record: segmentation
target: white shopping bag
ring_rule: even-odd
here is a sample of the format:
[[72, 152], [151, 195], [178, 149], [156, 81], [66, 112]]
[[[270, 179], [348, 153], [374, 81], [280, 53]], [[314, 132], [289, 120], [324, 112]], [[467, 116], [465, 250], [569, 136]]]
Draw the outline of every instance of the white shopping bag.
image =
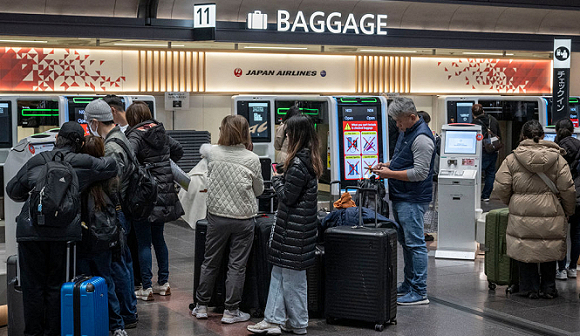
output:
[[267, 14], [262, 14], [261, 11], [257, 10], [252, 13], [248, 13], [247, 16], [247, 28], [250, 29], [267, 29], [267, 22], [268, 24]]

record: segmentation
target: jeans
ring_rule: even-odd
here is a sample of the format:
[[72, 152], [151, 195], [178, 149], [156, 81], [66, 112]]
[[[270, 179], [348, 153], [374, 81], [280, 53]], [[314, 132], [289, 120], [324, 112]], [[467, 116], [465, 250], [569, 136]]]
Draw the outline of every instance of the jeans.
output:
[[538, 270], [538, 263], [529, 263], [519, 262], [520, 278], [520, 287], [519, 289], [521, 293], [541, 291], [545, 293], [553, 293], [556, 291], [555, 274], [556, 261], [539, 263], [539, 273]]
[[119, 329], [124, 329], [124, 323], [120, 313], [120, 308], [119, 301], [115, 292], [115, 284], [113, 280], [111, 272], [112, 256], [110, 249], [109, 251], [88, 254], [78, 253], [77, 258], [77, 273], [80, 274], [90, 275], [103, 277], [107, 285], [108, 294], [109, 326], [109, 330], [112, 331]]
[[168, 250], [165, 242], [163, 233], [164, 229], [164, 223], [153, 223], [146, 221], [139, 222], [135, 222], [134, 227], [137, 239], [139, 260], [143, 289], [152, 288], [152, 260], [151, 245], [153, 244], [157, 261], [158, 269], [158, 284], [163, 285], [168, 282], [169, 270]]
[[137, 301], [134, 289], [134, 277], [131, 253], [127, 244], [127, 239], [126, 235], [131, 231], [131, 222], [127, 220], [123, 212], [118, 210], [117, 215], [125, 233], [125, 240], [124, 249], [121, 253], [121, 258], [117, 261], [113, 261], [111, 267], [111, 273], [115, 285], [115, 289], [120, 305], [120, 313], [123, 319], [126, 324], [136, 322]]
[[[576, 269], [577, 265], [577, 262], [580, 257], [580, 209], [578, 206], [574, 215], [569, 218], [571, 247], [570, 248], [570, 258], [569, 269]], [[564, 270], [566, 267], [567, 258], [566, 255], [562, 261], [558, 261], [558, 266], [559, 270]]]
[[199, 285], [196, 294], [196, 300], [199, 304], [207, 305], [211, 298], [218, 273], [221, 267], [225, 250], [229, 242], [230, 250], [228, 257], [228, 268], [226, 280], [226, 293], [225, 308], [229, 310], [234, 310], [239, 308], [243, 292], [245, 279], [246, 266], [252, 247], [254, 236], [254, 220], [250, 219], [232, 219], [214, 215], [207, 213], [208, 225], [206, 238], [204, 262], [201, 267], [201, 272]]
[[485, 178], [481, 196], [482, 199], [489, 199], [491, 194], [493, 190], [493, 184], [495, 179], [496, 171], [496, 164], [498, 156], [497, 151], [491, 154], [486, 152], [482, 148], [483, 154], [482, 152], [482, 157], [481, 170], [484, 175], [485, 173]]
[[42, 242], [31, 241], [18, 243], [21, 288], [22, 289], [25, 327], [24, 336], [61, 336], [61, 328], [60, 289], [66, 278], [66, 260], [67, 242]]
[[266, 308], [264, 314], [264, 319], [266, 322], [280, 325], [286, 325], [292, 328], [306, 328], [308, 323], [307, 287], [306, 270], [301, 271], [283, 268], [278, 266], [273, 266], [272, 271]]
[[134, 286], [141, 286], [142, 281], [139, 260], [139, 250], [135, 230], [135, 222], [131, 220], [130, 227], [130, 232], [129, 230], [126, 237], [128, 248], [129, 248], [132, 261], [132, 265], [134, 282]]
[[398, 239], [403, 248], [404, 266], [404, 277], [403, 288], [407, 291], [413, 291], [421, 296], [426, 296], [428, 259], [428, 253], [424, 237], [424, 215], [430, 203], [393, 202], [394, 216], [399, 225], [397, 227]]

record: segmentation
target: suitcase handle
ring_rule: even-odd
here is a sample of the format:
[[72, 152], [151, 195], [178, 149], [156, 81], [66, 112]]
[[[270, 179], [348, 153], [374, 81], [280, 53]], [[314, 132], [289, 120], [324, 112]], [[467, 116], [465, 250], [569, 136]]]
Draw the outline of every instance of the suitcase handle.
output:
[[356, 186], [352, 186], [354, 187], [347, 187], [347, 191], [349, 189], [357, 190], [357, 194], [359, 214], [359, 221], [357, 226], [355, 227], [359, 228], [364, 227], [364, 224], [362, 214], [362, 196], [363, 192], [372, 192], [376, 194], [375, 209], [375, 228], [378, 228], [378, 213], [377, 215], [378, 207], [378, 190], [373, 188], [363, 188]]

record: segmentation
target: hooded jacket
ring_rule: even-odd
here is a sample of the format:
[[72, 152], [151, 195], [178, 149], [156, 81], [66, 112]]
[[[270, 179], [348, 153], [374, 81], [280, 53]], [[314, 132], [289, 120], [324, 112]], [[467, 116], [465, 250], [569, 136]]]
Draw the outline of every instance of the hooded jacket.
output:
[[119, 126], [115, 126], [107, 135], [104, 140], [105, 151], [105, 155], [115, 158], [117, 165], [117, 176], [119, 177], [120, 183], [118, 192], [121, 199], [125, 199], [126, 193], [128, 186], [128, 178], [133, 171], [133, 166], [131, 163], [131, 158], [127, 155], [133, 155], [130, 153], [126, 153], [121, 146], [114, 139], [124, 142], [128, 149], [132, 149], [125, 134], [121, 131]]
[[[566, 252], [566, 238], [568, 227], [566, 216], [573, 215], [575, 208], [575, 188], [567, 161], [560, 155], [565, 153], [555, 142], [540, 140], [538, 144], [532, 140], [528, 139], [521, 142], [516, 150], [504, 160], [496, 175], [494, 186], [494, 193], [505, 203], [509, 205], [509, 213], [506, 242], [508, 256], [519, 261], [529, 263], [538, 263], [562, 260]], [[559, 191], [560, 200], [540, 177], [537, 172], [543, 172], [556, 186]]]
[[272, 182], [279, 199], [277, 218], [270, 241], [269, 259], [272, 264], [285, 268], [297, 270], [303, 270], [313, 265], [315, 261], [315, 250], [317, 231], [317, 178], [311, 160], [310, 149], [302, 149], [296, 155], [284, 175], [274, 176]]
[[[117, 172], [116, 162], [112, 157], [98, 158], [85, 154], [73, 153], [69, 147], [64, 147], [55, 149], [51, 152], [51, 156], [60, 151], [65, 155], [65, 159], [74, 169], [78, 179], [79, 185], [79, 191], [81, 192], [94, 182], [109, 179], [116, 176]], [[39, 226], [31, 222], [29, 208], [29, 202], [25, 202], [17, 221], [16, 237], [18, 242], [29, 241], [77, 241], [81, 240], [81, 234], [80, 215], [72, 222], [67, 226], [63, 228], [59, 228]], [[46, 162], [42, 155], [35, 155], [20, 169], [16, 176], [9, 181], [6, 187], [7, 195], [16, 202], [23, 202], [27, 200], [30, 192], [34, 187], [42, 168]]]
[[568, 136], [558, 141], [558, 145], [566, 151], [564, 157], [568, 164], [573, 178], [576, 190], [576, 208], [580, 207], [580, 173], [578, 170], [578, 164], [580, 160], [580, 140], [577, 139], [571, 136]]
[[166, 134], [163, 124], [153, 120], [149, 120], [134, 126], [126, 131], [126, 135], [134, 151], [139, 162], [144, 165], [150, 164], [152, 167], [150, 171], [157, 181], [158, 185], [158, 193], [155, 205], [148, 219], [152, 223], [163, 223], [175, 220], [181, 217], [185, 213], [180, 202], [179, 202], [169, 159], [171, 159], [176, 163], [183, 155], [182, 145]]

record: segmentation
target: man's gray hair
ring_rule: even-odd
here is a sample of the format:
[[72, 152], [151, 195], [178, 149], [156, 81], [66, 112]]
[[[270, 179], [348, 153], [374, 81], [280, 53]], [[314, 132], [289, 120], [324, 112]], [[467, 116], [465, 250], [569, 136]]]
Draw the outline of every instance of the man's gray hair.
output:
[[417, 111], [414, 103], [411, 98], [401, 97], [395, 97], [392, 101], [388, 106], [388, 113], [393, 119], [397, 119], [403, 116], [407, 116], [413, 114], [417, 115]]

